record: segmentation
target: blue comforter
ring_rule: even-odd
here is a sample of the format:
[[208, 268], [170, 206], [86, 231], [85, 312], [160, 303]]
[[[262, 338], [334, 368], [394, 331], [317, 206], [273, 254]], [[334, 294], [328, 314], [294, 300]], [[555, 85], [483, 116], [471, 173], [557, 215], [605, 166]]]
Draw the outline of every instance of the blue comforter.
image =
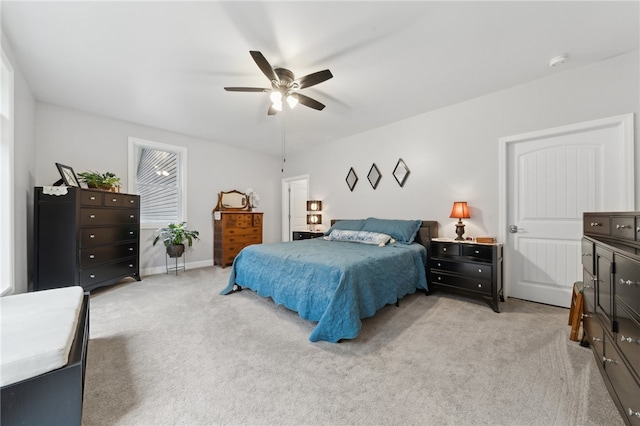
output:
[[325, 340], [332, 342], [357, 337], [361, 328], [361, 319], [373, 316], [375, 312], [387, 304], [395, 303], [404, 296], [415, 292], [417, 288], [426, 289], [426, 249], [420, 244], [391, 244], [384, 247], [349, 242], [329, 241], [320, 238], [290, 242], [252, 245], [244, 248], [235, 259], [228, 285], [220, 294], [230, 294], [235, 284], [252, 289], [264, 297], [271, 297], [275, 303], [297, 312], [302, 318], [319, 322], [310, 337], [311, 341]]

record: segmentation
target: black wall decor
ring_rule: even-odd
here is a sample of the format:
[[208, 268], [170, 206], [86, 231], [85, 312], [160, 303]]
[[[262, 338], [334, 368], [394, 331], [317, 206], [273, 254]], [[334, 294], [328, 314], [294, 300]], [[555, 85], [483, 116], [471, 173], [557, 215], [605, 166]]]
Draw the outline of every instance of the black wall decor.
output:
[[351, 192], [352, 191], [353, 191], [358, 180], [358, 178], [353, 168], [354, 167], [351, 167], [347, 175], [346, 180], [348, 186]]
[[375, 163], [373, 163], [367, 176], [370, 183], [374, 190], [375, 190], [378, 184], [382, 177]]
[[400, 158], [397, 163], [394, 169], [393, 175], [400, 186], [402, 188], [410, 173], [409, 169], [401, 158]]

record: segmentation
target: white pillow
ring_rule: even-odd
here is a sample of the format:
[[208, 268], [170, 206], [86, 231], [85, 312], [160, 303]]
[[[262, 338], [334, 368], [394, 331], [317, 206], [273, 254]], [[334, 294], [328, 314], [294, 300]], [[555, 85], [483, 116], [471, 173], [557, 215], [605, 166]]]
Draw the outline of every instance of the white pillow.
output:
[[395, 241], [389, 235], [381, 233], [365, 231], [357, 231], [335, 229], [331, 231], [328, 240], [353, 242], [367, 244], [378, 245], [379, 247], [383, 247], [390, 242], [394, 243]]

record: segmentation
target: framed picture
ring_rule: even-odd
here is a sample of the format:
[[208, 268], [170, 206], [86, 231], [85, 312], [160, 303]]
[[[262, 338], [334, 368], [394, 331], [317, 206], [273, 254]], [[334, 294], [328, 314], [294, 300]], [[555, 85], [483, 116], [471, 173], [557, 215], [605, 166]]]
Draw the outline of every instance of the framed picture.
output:
[[59, 163], [55, 163], [58, 169], [62, 179], [65, 185], [75, 187], [80, 187], [79, 182], [73, 169], [69, 166], [64, 165]]

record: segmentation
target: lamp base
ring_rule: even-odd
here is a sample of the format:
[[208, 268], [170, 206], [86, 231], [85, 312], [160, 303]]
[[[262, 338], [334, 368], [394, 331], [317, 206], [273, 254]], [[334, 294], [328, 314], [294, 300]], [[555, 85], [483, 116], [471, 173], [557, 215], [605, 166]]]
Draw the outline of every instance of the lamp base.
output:
[[465, 226], [459, 218], [458, 224], [457, 222], [456, 225], [456, 234], [459, 236], [455, 239], [456, 241], [463, 240], [465, 239], [462, 237], [465, 231], [465, 229], [464, 231]]

